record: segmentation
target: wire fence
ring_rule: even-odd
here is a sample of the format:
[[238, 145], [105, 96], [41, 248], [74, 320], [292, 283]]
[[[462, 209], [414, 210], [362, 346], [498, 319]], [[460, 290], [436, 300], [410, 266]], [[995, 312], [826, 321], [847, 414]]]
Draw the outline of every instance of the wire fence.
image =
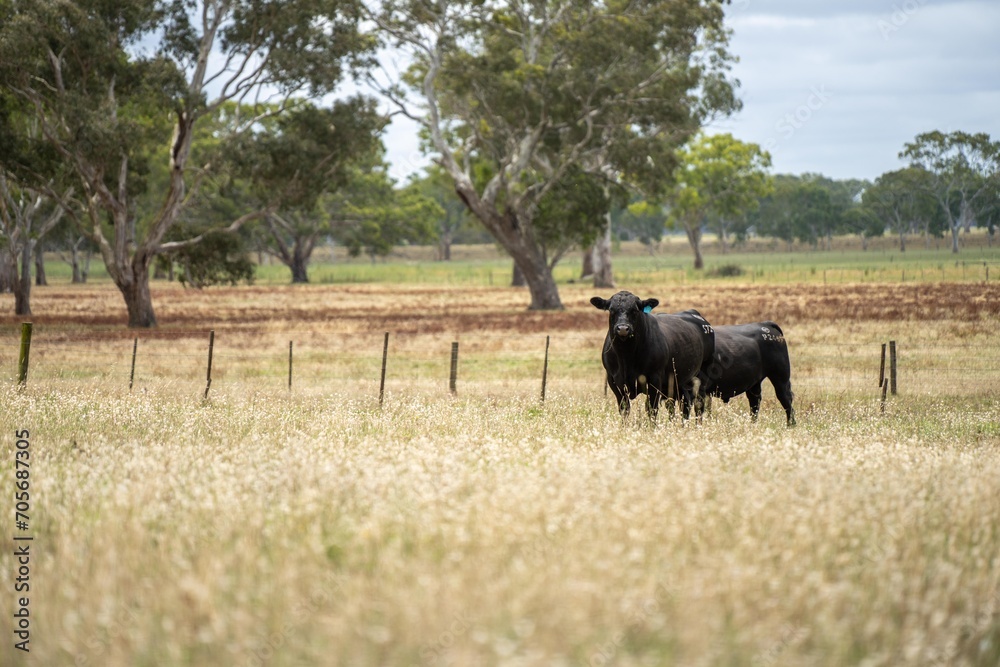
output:
[[[380, 332], [350, 334], [315, 331], [220, 331], [210, 338], [209, 331], [122, 332], [87, 334], [52, 333], [36, 327], [31, 340], [26, 383], [92, 383], [138, 391], [165, 389], [207, 393], [231, 386], [267, 391], [340, 393], [377, 399], [414, 393], [454, 393], [465, 396], [506, 394], [540, 398], [572, 394], [607, 394], [600, 356], [605, 332], [536, 334], [465, 333], [460, 335]], [[909, 346], [904, 339], [897, 341], [896, 385], [900, 394], [965, 396], [1000, 393], [1000, 346], [945, 344]], [[876, 397], [880, 390], [881, 341], [789, 342], [793, 388], [797, 395], [860, 394]], [[8, 331], [0, 345], [0, 377], [18, 383], [20, 338]], [[765, 397], [773, 394], [765, 381]]]

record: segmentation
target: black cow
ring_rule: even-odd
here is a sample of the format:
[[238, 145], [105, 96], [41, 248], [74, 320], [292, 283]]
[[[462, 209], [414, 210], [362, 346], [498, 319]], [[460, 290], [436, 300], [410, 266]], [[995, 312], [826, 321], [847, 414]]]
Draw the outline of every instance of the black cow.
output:
[[673, 314], [652, 314], [648, 312], [660, 303], [654, 298], [642, 300], [630, 292], [621, 291], [608, 300], [595, 296], [590, 301], [596, 308], [609, 311], [609, 327], [602, 354], [608, 384], [616, 396], [623, 417], [629, 413], [631, 399], [642, 393], [647, 393], [647, 413], [655, 419], [661, 397], [682, 398], [683, 416], [688, 419], [692, 405], [699, 411], [694, 380], [701, 369], [712, 357], [715, 342], [712, 328], [696, 310]]
[[756, 422], [760, 407], [762, 381], [767, 377], [773, 386], [777, 397], [786, 412], [788, 427], [796, 424], [792, 405], [793, 397], [790, 381], [790, 362], [785, 338], [781, 329], [776, 323], [768, 321], [757, 323], [715, 327], [715, 348], [712, 360], [702, 368], [700, 394], [719, 397], [725, 402], [745, 392], [749, 401], [752, 418]]

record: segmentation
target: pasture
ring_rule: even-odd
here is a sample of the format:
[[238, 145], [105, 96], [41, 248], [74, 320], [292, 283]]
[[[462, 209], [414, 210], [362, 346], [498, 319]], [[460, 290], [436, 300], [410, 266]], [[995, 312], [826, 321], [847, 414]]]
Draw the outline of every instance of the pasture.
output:
[[[592, 286], [563, 283], [563, 313], [528, 313], [525, 292], [476, 280], [256, 286], [193, 291], [154, 282], [159, 331], [128, 332], [120, 297], [106, 281], [78, 287], [60, 283], [33, 291], [35, 329], [27, 387], [15, 389], [18, 323], [4, 295], [0, 332], [0, 478], [3, 665], [678, 665], [997, 665], [1000, 653], [1000, 282], [949, 280], [787, 280], [759, 275], [680, 282], [679, 274], [636, 271], [622, 288], [661, 299], [661, 312], [696, 307], [714, 324], [774, 318], [788, 337], [798, 426], [790, 430], [767, 382], [760, 422], [751, 425], [745, 399], [720, 404], [701, 425], [665, 419], [651, 426], [638, 408], [624, 424], [602, 385], [600, 354], [607, 316], [591, 307]], [[14, 433], [31, 432], [30, 655], [14, 650]], [[899, 391], [881, 411], [877, 383], [880, 343], [899, 343]], [[204, 400], [207, 330], [216, 330], [213, 384]], [[385, 404], [377, 402], [384, 331], [390, 334]], [[461, 343], [457, 394], [448, 392], [449, 348]], [[539, 398], [546, 335], [551, 342], [546, 401]], [[139, 338], [135, 386], [127, 388], [134, 335]], [[288, 341], [295, 342], [295, 377], [287, 388]]]

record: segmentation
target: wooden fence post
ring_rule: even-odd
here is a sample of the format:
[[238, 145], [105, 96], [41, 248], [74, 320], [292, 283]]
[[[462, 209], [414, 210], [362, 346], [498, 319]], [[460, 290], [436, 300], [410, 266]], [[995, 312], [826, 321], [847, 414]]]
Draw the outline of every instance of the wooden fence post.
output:
[[549, 354], [550, 336], [546, 335], [546, 340], [544, 360], [543, 369], [543, 373], [541, 389], [541, 402], [544, 403], [546, 394], [547, 373]]
[[209, 346], [208, 350], [207, 381], [206, 388], [204, 394], [204, 398], [207, 399], [212, 380], [211, 377], [212, 365], [214, 346], [214, 330], [210, 330]]
[[384, 392], [387, 361], [387, 355], [389, 336], [389, 332], [385, 332], [384, 337], [381, 371], [379, 394], [379, 406], [382, 407], [384, 398]]
[[894, 397], [897, 393], [897, 360], [896, 341], [889, 341], [890, 359], [890, 392]]
[[457, 393], [457, 375], [458, 359], [459, 343], [456, 341], [452, 343], [451, 350], [451, 355], [450, 376], [449, 385], [450, 391], [453, 395]]
[[888, 379], [884, 379], [881, 385], [881, 392], [880, 413], [884, 414], [886, 405], [886, 399], [888, 384]]
[[18, 383], [19, 389], [23, 389], [26, 385], [27, 374], [28, 370], [32, 329], [32, 322], [23, 322], [22, 324], [18, 364]]
[[886, 351], [887, 346], [884, 342], [881, 345], [881, 356], [879, 374], [878, 386], [881, 387], [885, 378], [885, 373]]
[[293, 370], [293, 341], [289, 340], [288, 363], [288, 389], [290, 392], [292, 388]]
[[138, 337], [134, 337], [133, 347], [129, 384], [129, 391], [131, 392], [134, 382], [135, 369], [137, 352], [137, 347]]

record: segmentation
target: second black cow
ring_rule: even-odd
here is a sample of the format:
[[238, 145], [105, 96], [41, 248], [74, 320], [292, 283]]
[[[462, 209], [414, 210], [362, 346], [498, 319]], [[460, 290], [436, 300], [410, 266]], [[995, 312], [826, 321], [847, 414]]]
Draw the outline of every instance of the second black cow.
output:
[[695, 380], [703, 367], [713, 359], [714, 337], [711, 327], [695, 309], [673, 314], [652, 314], [648, 311], [659, 305], [657, 298], [641, 299], [628, 291], [622, 291], [607, 299], [595, 296], [590, 300], [594, 307], [609, 312], [609, 328], [605, 339], [602, 357], [608, 384], [614, 393], [623, 417], [629, 413], [630, 401], [642, 393], [647, 393], [647, 412], [655, 419], [661, 397], [681, 398], [684, 418], [688, 418], [691, 408], [702, 394], [696, 390]]
[[769, 379], [782, 406], [786, 410], [787, 426], [794, 426], [796, 422], [792, 404], [793, 396], [790, 380], [790, 362], [784, 334], [776, 323], [768, 321], [756, 323], [715, 327], [715, 347], [712, 360], [704, 366], [700, 375], [702, 382], [699, 393], [703, 396], [718, 396], [725, 402], [745, 392], [749, 401], [752, 419], [756, 421], [760, 408], [762, 383], [765, 378]]

